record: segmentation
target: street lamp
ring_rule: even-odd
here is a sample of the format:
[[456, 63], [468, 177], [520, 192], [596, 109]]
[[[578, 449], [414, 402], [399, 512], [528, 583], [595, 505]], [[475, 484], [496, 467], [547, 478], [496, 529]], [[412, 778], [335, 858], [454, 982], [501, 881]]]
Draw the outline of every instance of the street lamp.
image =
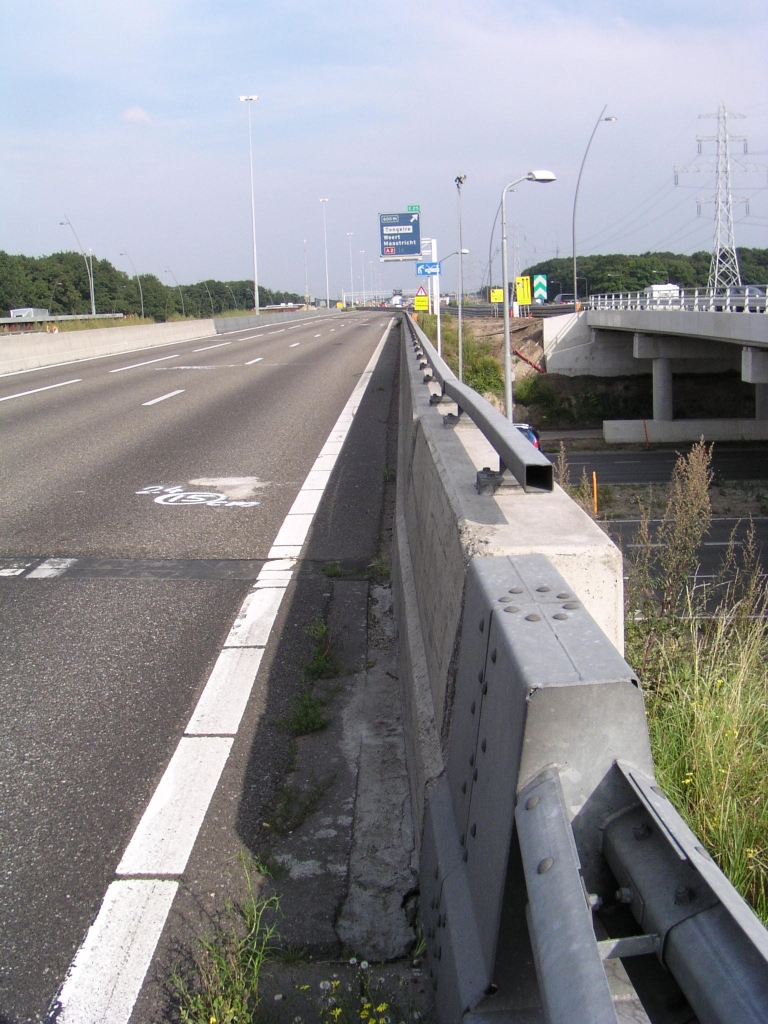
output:
[[349, 240], [350, 271], [351, 293], [351, 305], [354, 310], [354, 285], [353, 268], [352, 245], [353, 232], [347, 232], [347, 236]]
[[369, 275], [371, 296], [374, 306], [376, 302], [376, 294], [374, 282], [373, 271], [373, 260], [368, 261], [369, 265]]
[[580, 184], [584, 167], [590, 148], [598, 127], [602, 121], [610, 122], [614, 122], [618, 119], [613, 116], [605, 117], [606, 104], [600, 114], [591, 133], [582, 161], [577, 181], [574, 198], [572, 220], [573, 275], [574, 312], [578, 312], [577, 271], [576, 217], [579, 190]]
[[96, 316], [92, 255], [90, 265], [89, 264], [88, 257], [83, 248], [79, 238], [72, 224], [67, 215], [64, 215], [64, 220], [59, 224], [63, 226], [69, 226], [73, 232], [85, 262], [88, 281], [89, 285], [91, 312], [92, 316]]
[[255, 202], [253, 168], [251, 114], [251, 104], [258, 99], [258, 95], [245, 95], [239, 97], [240, 102], [247, 102], [248, 118], [249, 156], [252, 224], [253, 263], [254, 269], [254, 312], [258, 315], [260, 311], [259, 300], [257, 263], [257, 253], [255, 219]]
[[171, 275], [176, 285], [179, 292], [181, 298], [182, 308], [182, 315], [184, 319], [186, 315], [185, 312], [184, 300], [183, 293], [177, 280], [175, 276], [169, 267], [167, 267], [165, 272]]
[[322, 198], [318, 201], [322, 204], [323, 216], [324, 238], [325, 264], [326, 290], [326, 309], [330, 309], [329, 292], [328, 252], [327, 243], [327, 235], [326, 206], [329, 198]]
[[463, 383], [463, 339], [462, 316], [463, 288], [463, 261], [462, 224], [461, 197], [461, 188], [467, 177], [464, 173], [454, 178], [457, 189], [458, 221], [458, 252], [459, 256], [458, 307], [458, 369], [459, 381]]
[[367, 300], [365, 282], [364, 259], [365, 254], [365, 250], [359, 250], [359, 254], [361, 255], [361, 272], [363, 295], [362, 301], [362, 305], [365, 306]]
[[129, 261], [134, 271], [138, 284], [140, 296], [141, 310], [141, 316], [144, 320], [144, 307], [143, 292], [141, 282], [135, 266], [129, 254], [128, 254], [126, 249], [120, 253], [120, 256], [125, 256]]
[[511, 361], [509, 292], [506, 217], [506, 195], [516, 185], [524, 181], [530, 181], [542, 183], [548, 183], [557, 179], [554, 173], [547, 170], [534, 170], [509, 184], [503, 189], [501, 198], [502, 218], [502, 273], [504, 293], [504, 362], [505, 384], [505, 404], [507, 421], [513, 422], [512, 367]]

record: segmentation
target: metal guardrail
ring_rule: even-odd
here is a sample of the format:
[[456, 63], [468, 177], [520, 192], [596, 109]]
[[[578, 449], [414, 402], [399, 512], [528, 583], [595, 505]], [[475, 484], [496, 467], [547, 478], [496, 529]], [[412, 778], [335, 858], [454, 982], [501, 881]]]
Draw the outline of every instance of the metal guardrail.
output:
[[[473, 389], [458, 380], [446, 363], [438, 354], [425, 334], [408, 315], [404, 319], [410, 331], [413, 346], [422, 368], [432, 370], [425, 377], [425, 383], [436, 382], [440, 385], [441, 393], [457, 403], [459, 414], [466, 413], [492, 445], [500, 459], [499, 474], [507, 469], [526, 490], [552, 491], [554, 486], [553, 467], [549, 459], [531, 445], [511, 423]], [[433, 396], [438, 402], [441, 396]]]
[[582, 307], [594, 310], [635, 310], [713, 312], [741, 312], [764, 313], [768, 311], [767, 302], [768, 286], [754, 286], [750, 285], [725, 289], [715, 292], [702, 289], [680, 289], [678, 295], [660, 296], [652, 296], [642, 292], [627, 292], [591, 295]]
[[768, 1019], [768, 932], [712, 860], [655, 781], [642, 693], [636, 676], [544, 555], [473, 558], [468, 574], [446, 771], [428, 795], [420, 869], [421, 915], [427, 945], [426, 968], [435, 992], [440, 1024], [610, 1024], [651, 1019], [655, 1024], [764, 1024]]

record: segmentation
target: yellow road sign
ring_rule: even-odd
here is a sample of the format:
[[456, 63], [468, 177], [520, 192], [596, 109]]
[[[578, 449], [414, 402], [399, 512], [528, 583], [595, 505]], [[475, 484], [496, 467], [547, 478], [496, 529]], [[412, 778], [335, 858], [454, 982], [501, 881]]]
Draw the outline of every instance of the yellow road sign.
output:
[[502, 303], [504, 300], [504, 293], [502, 288], [492, 288], [490, 292], [490, 299], [491, 303]]
[[516, 301], [522, 305], [530, 305], [532, 301], [531, 288], [531, 278], [527, 276], [515, 278], [515, 283]]
[[419, 295], [417, 294], [414, 299], [414, 309], [417, 311], [428, 311], [429, 307], [429, 299], [427, 295]]

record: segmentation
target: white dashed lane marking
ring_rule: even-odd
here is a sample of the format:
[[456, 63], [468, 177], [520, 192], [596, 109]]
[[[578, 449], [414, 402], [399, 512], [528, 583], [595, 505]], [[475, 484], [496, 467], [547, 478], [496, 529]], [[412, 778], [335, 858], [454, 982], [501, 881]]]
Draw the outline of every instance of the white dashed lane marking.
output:
[[231, 341], [225, 341], [227, 342], [218, 343], [214, 345], [207, 346], [193, 350], [196, 353], [218, 348], [219, 347], [223, 347], [231, 344]]
[[135, 364], [118, 368], [108, 371], [110, 373], [122, 372], [128, 370], [159, 362], [177, 358], [179, 358], [179, 354], [176, 354], [145, 361]]
[[296, 347], [300, 345], [300, 344], [298, 341], [297, 343], [293, 343], [288, 347]]
[[0, 398], [0, 402], [9, 400], [61, 387], [82, 381], [82, 379], [75, 379], [52, 385], [47, 386], [34, 389], [20, 393], [18, 393]]
[[245, 365], [252, 365], [259, 362], [260, 361], [262, 361], [264, 357], [258, 357], [245, 363]]
[[182, 393], [184, 393], [185, 389], [179, 389], [149, 401], [142, 403], [143, 406], [151, 406], [158, 403]]

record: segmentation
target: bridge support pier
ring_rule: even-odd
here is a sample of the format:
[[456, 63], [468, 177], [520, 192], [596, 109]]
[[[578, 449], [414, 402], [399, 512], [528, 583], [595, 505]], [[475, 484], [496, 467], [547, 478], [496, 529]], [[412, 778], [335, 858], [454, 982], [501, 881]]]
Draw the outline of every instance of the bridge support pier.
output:
[[768, 420], [768, 350], [745, 347], [742, 351], [742, 380], [755, 384], [755, 418], [759, 420]]
[[653, 420], [669, 421], [673, 420], [673, 393], [672, 362], [671, 358], [653, 358]]

